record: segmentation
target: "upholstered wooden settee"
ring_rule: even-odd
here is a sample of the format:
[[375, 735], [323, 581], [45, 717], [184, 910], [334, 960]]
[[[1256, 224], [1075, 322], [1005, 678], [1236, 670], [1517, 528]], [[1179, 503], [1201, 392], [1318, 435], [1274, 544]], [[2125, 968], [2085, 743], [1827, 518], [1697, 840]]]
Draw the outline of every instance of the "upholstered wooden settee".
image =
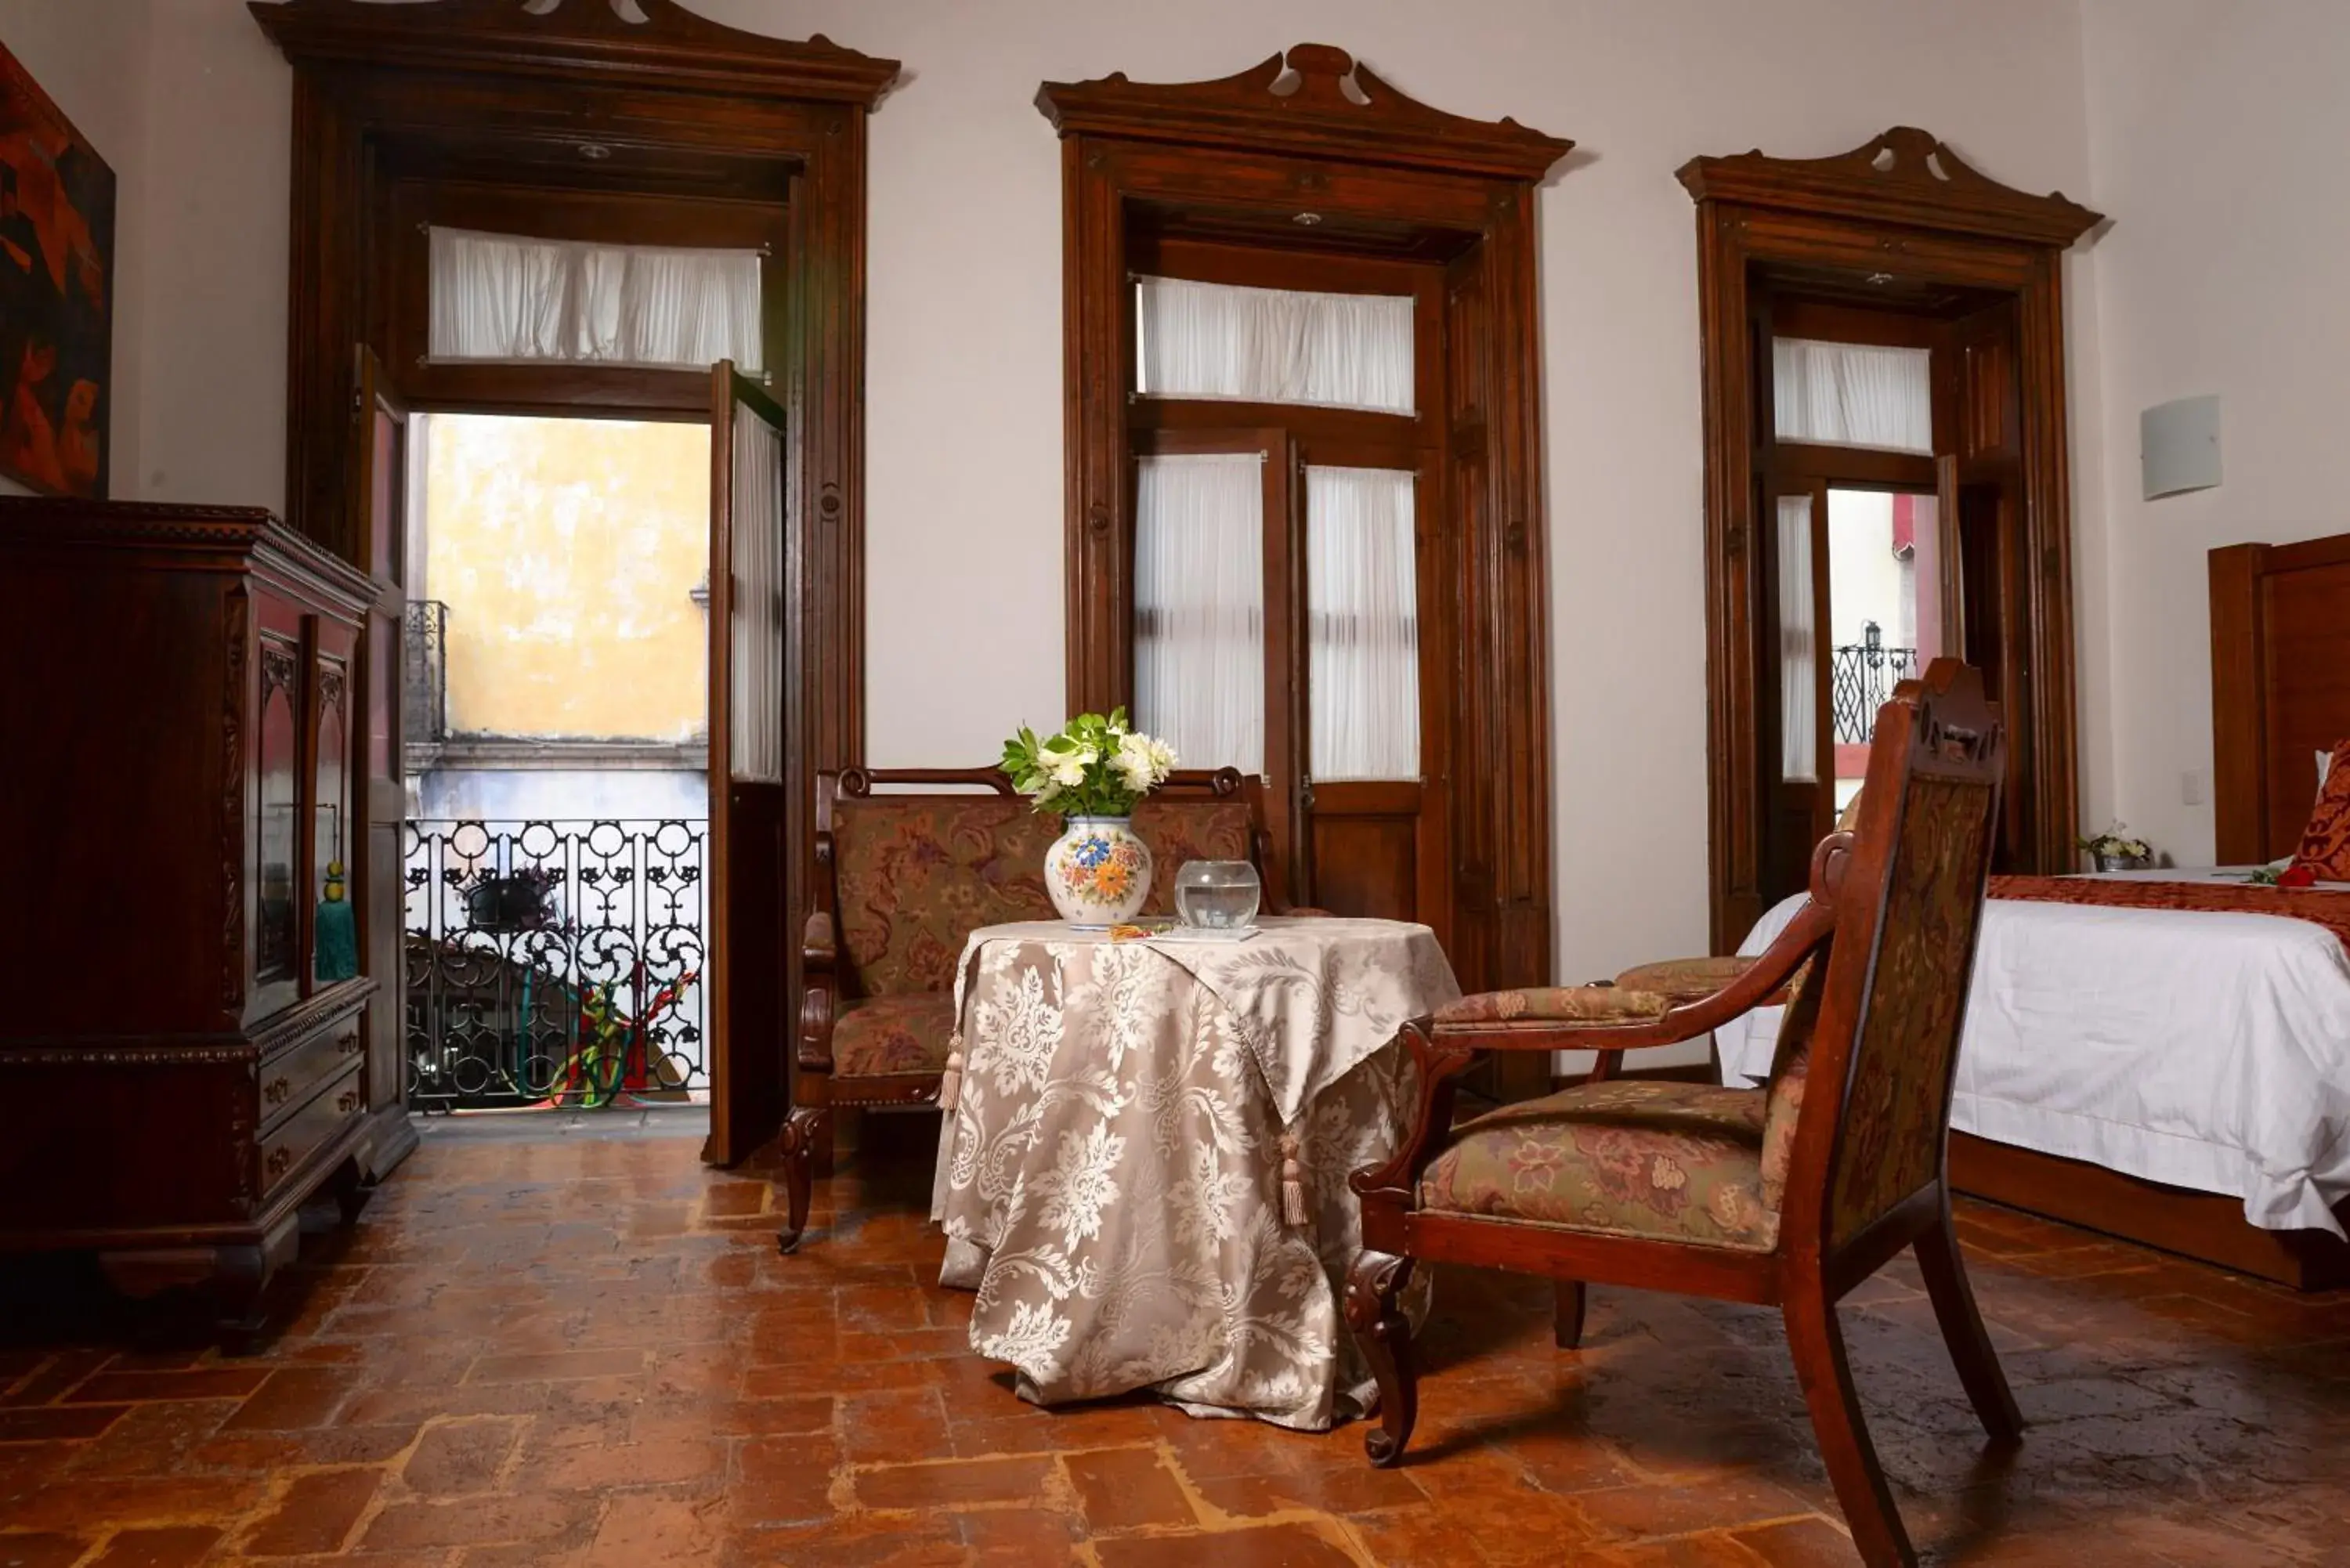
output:
[[[955, 967], [970, 931], [996, 923], [1056, 919], [1042, 877], [1045, 854], [1061, 830], [1058, 819], [1037, 813], [998, 769], [855, 769], [818, 775], [813, 901], [803, 944], [804, 990], [796, 1041], [793, 1106], [781, 1140], [789, 1213], [782, 1247], [794, 1249], [806, 1228], [815, 1177], [831, 1172], [835, 1108], [907, 1109], [935, 1106], [955, 1028], [951, 1000]], [[1268, 910], [1284, 909], [1282, 886], [1266, 832], [1261, 782], [1229, 769], [1179, 771], [1135, 811], [1135, 828], [1152, 851], [1156, 873], [1145, 914], [1170, 915], [1174, 873], [1194, 858], [1247, 859], [1257, 865]]]

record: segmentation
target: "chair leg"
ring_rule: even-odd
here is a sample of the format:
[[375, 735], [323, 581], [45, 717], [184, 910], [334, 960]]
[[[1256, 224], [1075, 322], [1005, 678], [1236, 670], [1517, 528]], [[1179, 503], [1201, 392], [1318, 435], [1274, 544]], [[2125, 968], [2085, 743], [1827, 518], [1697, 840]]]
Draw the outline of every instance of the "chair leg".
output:
[[779, 1250], [787, 1255], [795, 1250], [805, 1232], [811, 1206], [813, 1181], [818, 1158], [822, 1157], [828, 1174], [832, 1121], [827, 1107], [799, 1106], [791, 1111], [780, 1134], [779, 1147], [786, 1189], [787, 1226], [778, 1234]]
[[1561, 1349], [1579, 1349], [1585, 1323], [1586, 1298], [1586, 1285], [1581, 1282], [1563, 1279], [1555, 1282], [1555, 1345]]
[[1915, 1568], [1916, 1557], [1905, 1532], [1865, 1424], [1834, 1307], [1819, 1281], [1794, 1284], [1783, 1303], [1783, 1314], [1795, 1366], [1829, 1476], [1861, 1557], [1872, 1568]]
[[1366, 1434], [1365, 1449], [1374, 1467], [1389, 1468], [1399, 1462], [1416, 1420], [1416, 1371], [1410, 1343], [1410, 1325], [1398, 1302], [1415, 1268], [1412, 1258], [1367, 1251], [1357, 1258], [1348, 1276], [1346, 1299], [1347, 1319], [1371, 1366], [1379, 1391], [1381, 1427]]
[[1974, 1300], [1955, 1235], [1947, 1214], [1934, 1228], [1920, 1235], [1914, 1245], [1920, 1271], [1957, 1373], [1987, 1433], [1996, 1441], [2013, 1442], [2021, 1438], [2023, 1423]]

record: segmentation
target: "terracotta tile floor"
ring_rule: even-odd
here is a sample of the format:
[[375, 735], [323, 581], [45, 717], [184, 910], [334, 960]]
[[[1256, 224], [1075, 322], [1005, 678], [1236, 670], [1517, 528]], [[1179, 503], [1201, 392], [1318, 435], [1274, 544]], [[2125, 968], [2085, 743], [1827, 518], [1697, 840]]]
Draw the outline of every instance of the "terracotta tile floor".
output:
[[[1357, 1427], [1321, 1438], [1186, 1417], [1139, 1401], [1054, 1415], [1026, 1407], [962, 1344], [966, 1301], [931, 1286], [940, 1246], [920, 1220], [928, 1171], [920, 1138], [890, 1137], [836, 1183], [802, 1255], [778, 1257], [766, 1182], [702, 1169], [691, 1125], [460, 1127], [440, 1123], [351, 1233], [320, 1230], [276, 1300], [275, 1338], [253, 1356], [226, 1356], [184, 1312], [113, 1305], [69, 1267], [0, 1275], [0, 1568], [346, 1561], [381, 1568], [550, 1563], [1171, 1565], [1840, 1563], [1855, 1560], [1822, 1474], [1772, 1314], [1598, 1290], [1586, 1353], [1551, 1349], [1545, 1288], [1503, 1277], [1443, 1272], [1414, 1462], [1389, 1473], [1364, 1466]], [[1985, 1207], [1961, 1213], [1978, 1285], [2032, 1430], [2012, 1459], [1985, 1455], [1911, 1272], [1897, 1268], [1862, 1291], [1846, 1318], [1873, 1425], [1913, 1532], [1934, 1561], [1974, 1563], [2313, 1563], [2350, 1562], [2350, 1298], [2308, 1300]]]

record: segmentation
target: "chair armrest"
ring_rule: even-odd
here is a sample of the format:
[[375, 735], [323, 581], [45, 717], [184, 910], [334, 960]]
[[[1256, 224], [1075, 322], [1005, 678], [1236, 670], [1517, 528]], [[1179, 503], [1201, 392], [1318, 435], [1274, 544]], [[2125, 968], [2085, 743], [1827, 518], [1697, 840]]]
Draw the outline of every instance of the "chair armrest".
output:
[[808, 916], [803, 938], [803, 987], [795, 1055], [801, 1068], [829, 1074], [833, 1065], [831, 1043], [837, 1010], [838, 957], [834, 920], [829, 913], [818, 909]]
[[1692, 1001], [1676, 1003], [1671, 997], [1617, 987], [1558, 988], [1466, 998], [1435, 1017], [1431, 1027], [1437, 1042], [1447, 1050], [1591, 1050], [1613, 1052], [1677, 1044], [1705, 1034], [1774, 998], [1833, 930], [1834, 915], [1826, 906], [1808, 901], [1770, 948], [1721, 989]]
[[804, 972], [809, 976], [833, 974], [837, 963], [837, 947], [835, 923], [829, 911], [818, 910], [809, 914], [804, 931], [803, 947]]
[[1419, 1096], [1411, 1121], [1390, 1158], [1351, 1173], [1348, 1185], [1360, 1197], [1415, 1208], [1419, 1177], [1451, 1137], [1456, 1078], [1485, 1050], [1598, 1050], [1604, 1069], [1617, 1052], [1693, 1039], [1750, 1011], [1778, 992], [1834, 931], [1833, 911], [1817, 901], [1807, 903], [1770, 948], [1722, 990], [1691, 1002], [1675, 1006], [1668, 996], [1610, 986], [1549, 988], [1463, 998], [1439, 1014], [1405, 1023], [1399, 1036], [1418, 1067]]

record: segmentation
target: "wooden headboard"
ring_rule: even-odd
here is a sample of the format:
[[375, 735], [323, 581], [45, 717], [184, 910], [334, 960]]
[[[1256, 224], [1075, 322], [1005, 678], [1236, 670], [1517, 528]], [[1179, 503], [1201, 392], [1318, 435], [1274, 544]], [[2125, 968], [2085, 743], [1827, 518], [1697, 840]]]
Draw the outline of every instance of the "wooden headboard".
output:
[[2293, 853], [2308, 821], [2316, 789], [2315, 753], [2350, 737], [2350, 533], [2283, 545], [2238, 545], [2210, 552], [2217, 857], [2221, 864], [2256, 864]]

